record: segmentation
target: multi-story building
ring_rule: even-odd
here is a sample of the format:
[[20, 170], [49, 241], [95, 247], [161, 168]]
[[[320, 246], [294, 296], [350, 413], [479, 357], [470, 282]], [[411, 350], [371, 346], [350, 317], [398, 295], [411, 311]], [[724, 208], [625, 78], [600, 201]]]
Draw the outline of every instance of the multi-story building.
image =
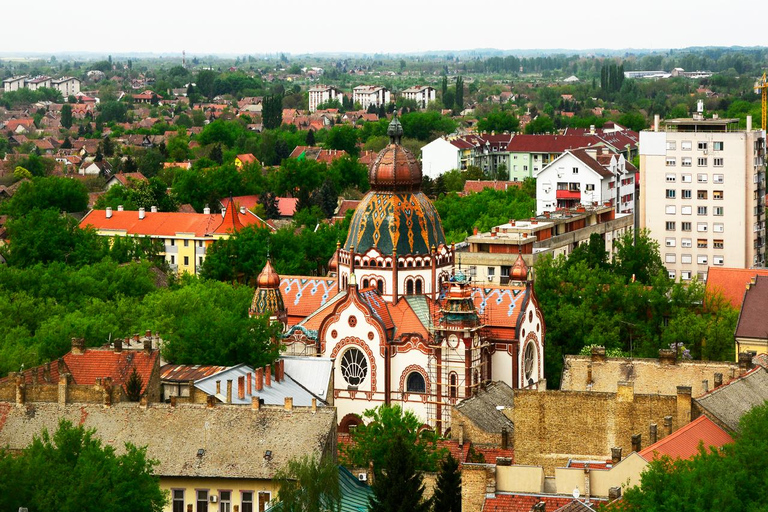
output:
[[3, 88], [4, 92], [10, 92], [18, 90], [25, 87], [26, 80], [27, 80], [29, 76], [24, 75], [13, 77], [3, 80]]
[[537, 175], [537, 214], [562, 208], [571, 208], [579, 205], [608, 204], [614, 207], [617, 213], [634, 213], [636, 167], [624, 159], [624, 155], [605, 151], [599, 146], [586, 149], [567, 150], [540, 171]]
[[430, 86], [415, 86], [410, 88], [409, 88], [402, 91], [401, 95], [404, 99], [408, 99], [416, 101], [420, 109], [426, 108], [428, 104], [436, 99], [436, 89]]
[[36, 90], [40, 88], [51, 88], [51, 84], [52, 80], [50, 76], [39, 76], [34, 78], [25, 80], [25, 87], [31, 90]]
[[80, 86], [81, 82], [78, 78], [70, 77], [63, 77], [58, 79], [54, 79], [50, 82], [52, 87], [59, 90], [65, 99], [69, 97], [69, 96], [73, 96], [80, 92]]
[[81, 81], [77, 78], [71, 77], [64, 77], [57, 79], [53, 79], [47, 76], [39, 76], [32, 78], [26, 75], [22, 75], [3, 80], [3, 88], [4, 92], [10, 92], [25, 88], [32, 90], [36, 90], [40, 88], [54, 88], [60, 91], [62, 95], [66, 98], [71, 95], [74, 95], [80, 92], [80, 85]]
[[513, 138], [512, 134], [505, 133], [503, 134], [485, 133], [459, 136], [455, 135], [438, 138], [426, 145], [422, 149], [422, 163], [425, 174], [433, 179], [446, 172], [453, 169], [466, 170], [469, 165], [477, 166], [487, 173], [500, 180], [507, 180], [509, 157], [507, 147]]
[[341, 90], [334, 86], [324, 85], [317, 85], [310, 88], [308, 92], [309, 94], [309, 112], [316, 112], [318, 105], [326, 103], [330, 101], [337, 100], [341, 105], [343, 97], [343, 94]]
[[642, 131], [640, 137], [640, 225], [650, 230], [651, 234], [659, 243], [665, 264], [671, 278], [687, 281], [695, 277], [706, 280], [708, 265], [740, 268], [765, 266], [765, 132], [752, 129], [752, 119], [748, 116], [745, 130], [738, 127], [738, 119], [705, 118], [700, 113], [691, 119], [666, 120], [662, 131], [656, 118], [653, 131]]
[[359, 103], [362, 109], [367, 109], [372, 105], [377, 107], [391, 103], [391, 93], [387, 88], [380, 86], [359, 85], [353, 89], [353, 103], [357, 104]]
[[588, 243], [592, 234], [598, 233], [604, 241], [606, 250], [610, 255], [614, 250], [614, 242], [633, 226], [634, 217], [630, 214], [619, 214], [609, 205], [583, 206], [546, 213], [530, 219], [511, 220], [507, 223], [494, 227], [488, 232], [482, 233], [477, 231], [466, 239], [467, 247], [457, 254], [456, 258], [461, 262], [461, 267], [469, 272], [474, 282], [480, 285], [490, 284], [507, 285], [510, 280], [510, 273], [517, 255], [521, 254], [527, 265], [535, 266], [536, 260], [543, 255], [550, 254], [555, 257], [561, 255], [567, 256], [578, 246], [583, 243]]
[[197, 274], [202, 266], [208, 249], [218, 238], [227, 238], [236, 231], [246, 226], [255, 224], [262, 227], [268, 226], [262, 219], [244, 208], [237, 210], [236, 208], [224, 209], [221, 214], [211, 213], [208, 207], [203, 213], [157, 212], [154, 206], [148, 213], [143, 207], [136, 211], [124, 211], [119, 206], [117, 212], [108, 207], [104, 210], [91, 210], [80, 222], [80, 228], [89, 227], [95, 229], [98, 235], [111, 237], [120, 236], [148, 237], [159, 240], [163, 246], [162, 254], [172, 271], [179, 273]]

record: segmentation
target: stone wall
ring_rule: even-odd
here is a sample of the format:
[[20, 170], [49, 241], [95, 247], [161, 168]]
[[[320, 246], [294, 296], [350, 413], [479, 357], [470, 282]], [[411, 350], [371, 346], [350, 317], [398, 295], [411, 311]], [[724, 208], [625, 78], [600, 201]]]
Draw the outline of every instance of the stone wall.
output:
[[515, 390], [515, 406], [513, 410], [515, 459], [515, 464], [542, 465], [547, 475], [553, 475], [555, 467], [564, 466], [569, 459], [592, 460], [610, 460], [612, 447], [621, 447], [625, 456], [633, 451], [632, 435], [640, 434], [640, 449], [652, 443], [649, 435], [651, 423], [657, 425], [657, 440], [691, 421], [691, 401], [690, 388], [681, 388], [676, 396], [644, 395], [634, 394], [631, 383], [621, 383], [617, 393]]
[[[493, 432], [488, 432], [480, 428], [455, 407], [451, 408], [451, 438], [461, 443], [470, 442], [474, 444], [482, 445], [501, 446], [501, 435]], [[512, 443], [512, 432], [508, 432], [509, 448], [513, 448]]]
[[[495, 492], [495, 466], [488, 464], [462, 464], [462, 511], [469, 512], [478, 512], [482, 510], [483, 505], [486, 495], [490, 491], [491, 493]], [[489, 490], [489, 486], [493, 488], [493, 490]]]

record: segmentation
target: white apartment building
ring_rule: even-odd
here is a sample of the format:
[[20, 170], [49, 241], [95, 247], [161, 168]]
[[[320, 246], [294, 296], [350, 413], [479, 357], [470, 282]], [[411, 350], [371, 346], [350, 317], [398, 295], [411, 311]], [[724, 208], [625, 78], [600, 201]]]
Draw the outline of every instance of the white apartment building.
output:
[[62, 95], [65, 99], [71, 95], [75, 95], [80, 92], [80, 86], [81, 82], [78, 78], [70, 77], [63, 77], [58, 79], [53, 79], [51, 82], [51, 86], [56, 89], [60, 91]]
[[3, 88], [4, 92], [10, 92], [18, 90], [25, 87], [25, 83], [28, 78], [25, 74], [20, 76], [13, 77], [3, 80]]
[[359, 103], [362, 109], [366, 109], [372, 105], [376, 106], [385, 105], [391, 103], [391, 93], [387, 88], [380, 86], [359, 85], [353, 89], [353, 103]]
[[632, 164], [626, 161], [623, 155], [607, 151], [600, 147], [592, 147], [584, 149], [567, 150], [537, 173], [537, 215], [563, 208], [574, 208], [580, 205], [610, 205], [618, 213], [634, 213], [635, 189], [635, 176], [636, 170]]
[[738, 119], [704, 119], [700, 113], [692, 119], [673, 119], [664, 122], [664, 129], [659, 131], [658, 115], [652, 131], [642, 131], [640, 137], [640, 225], [650, 230], [651, 234], [659, 243], [663, 260], [671, 278], [687, 281], [695, 277], [706, 281], [708, 265], [738, 268], [763, 267], [765, 263], [765, 132], [752, 129], [752, 119], [748, 116], [746, 130], [738, 128]]
[[428, 104], [436, 99], [436, 89], [430, 86], [416, 86], [403, 90], [401, 94], [402, 98], [413, 100], [417, 102], [418, 106], [422, 109], [426, 108]]
[[319, 85], [309, 88], [309, 112], [315, 112], [318, 106], [333, 100], [337, 100], [341, 104], [343, 100], [343, 94], [341, 90], [334, 86], [324, 85]]
[[52, 78], [47, 76], [39, 76], [34, 78], [25, 80], [25, 87], [31, 90], [36, 90], [40, 88], [51, 88]]

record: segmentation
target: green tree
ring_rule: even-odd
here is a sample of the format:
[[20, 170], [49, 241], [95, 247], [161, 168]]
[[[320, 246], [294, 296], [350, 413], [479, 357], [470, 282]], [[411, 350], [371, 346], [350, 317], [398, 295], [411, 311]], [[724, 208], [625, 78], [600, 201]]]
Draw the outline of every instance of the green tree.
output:
[[477, 128], [481, 133], [498, 132], [516, 132], [519, 128], [519, 120], [514, 114], [508, 111], [494, 110], [478, 121]]
[[664, 267], [660, 256], [658, 242], [652, 237], [647, 229], [643, 229], [635, 236], [632, 230], [628, 230], [620, 239], [615, 242], [614, 271], [628, 280], [636, 280], [642, 283], [650, 284], [653, 278], [663, 272]]
[[387, 467], [387, 456], [395, 450], [394, 445], [398, 439], [405, 443], [408, 452], [412, 454], [415, 471], [435, 471], [445, 451], [437, 448], [437, 437], [432, 430], [419, 431], [422, 425], [418, 418], [410, 411], [405, 411], [398, 405], [389, 406], [383, 405], [376, 408], [366, 410], [363, 415], [368, 423], [357, 426], [352, 436], [352, 442], [341, 450], [348, 463], [357, 467], [368, 467], [369, 461], [380, 470]]
[[462, 76], [458, 76], [456, 79], [456, 83], [454, 101], [454, 112], [456, 113], [461, 112], [464, 108], [464, 81]]
[[433, 512], [461, 512], [461, 474], [458, 461], [449, 453], [441, 463], [435, 486], [433, 502], [434, 506]]
[[370, 498], [370, 512], [428, 512], [431, 508], [431, 500], [425, 500], [423, 478], [419, 465], [418, 457], [411, 444], [409, 438], [401, 433], [389, 433], [389, 440], [386, 444], [387, 451], [380, 465], [374, 464], [374, 481], [371, 487], [373, 494]]
[[35, 436], [31, 444], [16, 458], [4, 450], [0, 450], [0, 465], [4, 476], [0, 481], [0, 507], [4, 510], [17, 510], [24, 507], [34, 510], [56, 510], [64, 512], [86, 512], [107, 510], [117, 512], [141, 511], [148, 512], [161, 512], [167, 502], [167, 494], [160, 489], [159, 478], [153, 475], [153, 469], [158, 462], [147, 458], [146, 448], [138, 448], [128, 442], [124, 448], [124, 453], [118, 455], [112, 446], [104, 445], [96, 436], [96, 432], [80, 426], [75, 427], [68, 420], [61, 420], [56, 432], [52, 435], [46, 430]]
[[308, 456], [292, 460], [275, 475], [278, 483], [278, 507], [281, 512], [338, 512], [341, 508], [341, 492], [338, 469], [331, 459], [327, 458], [319, 461]]
[[283, 96], [279, 94], [277, 95], [273, 95], [265, 96], [262, 102], [262, 114], [263, 124], [265, 129], [275, 129], [281, 127], [282, 121]]
[[68, 129], [73, 125], [72, 116], [72, 107], [68, 104], [64, 104], [61, 109], [61, 125]]
[[326, 136], [325, 143], [325, 147], [329, 149], [342, 150], [346, 151], [349, 155], [356, 156], [359, 154], [359, 148], [357, 147], [358, 137], [357, 131], [354, 127], [347, 125], [337, 125], [330, 129]]
[[22, 184], [11, 199], [0, 204], [0, 211], [14, 217], [20, 217], [35, 209], [43, 209], [52, 208], [58, 211], [71, 212], [81, 212], [86, 210], [88, 206], [88, 191], [86, 187], [81, 181], [57, 177], [35, 178]]
[[144, 394], [143, 390], [143, 384], [141, 376], [137, 371], [135, 365], [124, 387], [128, 400], [132, 402], [138, 402]]

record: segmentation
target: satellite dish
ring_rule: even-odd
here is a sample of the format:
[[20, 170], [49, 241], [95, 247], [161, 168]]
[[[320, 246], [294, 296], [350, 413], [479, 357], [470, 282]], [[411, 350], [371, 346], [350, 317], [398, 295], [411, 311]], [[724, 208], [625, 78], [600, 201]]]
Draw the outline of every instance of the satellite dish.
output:
[[574, 488], [574, 489], [572, 494], [574, 499], [578, 499], [580, 495], [580, 492], [578, 487]]

